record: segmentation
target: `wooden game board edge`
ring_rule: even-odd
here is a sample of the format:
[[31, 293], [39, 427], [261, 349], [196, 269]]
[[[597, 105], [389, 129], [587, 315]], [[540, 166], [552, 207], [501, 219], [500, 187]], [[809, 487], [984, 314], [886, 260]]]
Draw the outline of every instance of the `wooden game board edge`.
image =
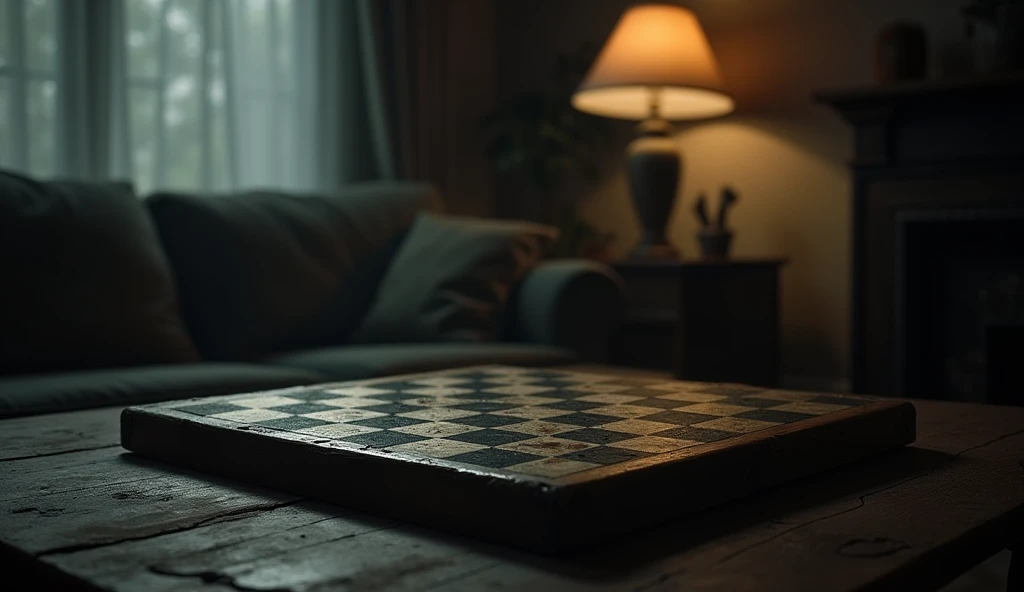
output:
[[[737, 445], [737, 439], [729, 439], [730, 446], [701, 445], [705, 453], [681, 456], [674, 462], [653, 464], [639, 471], [629, 463], [589, 471], [563, 480], [553, 491], [557, 497], [553, 538], [558, 549], [573, 549], [606, 542], [618, 533], [646, 528], [775, 486], [909, 445], [916, 440], [916, 408], [908, 401], [886, 401], [750, 434]], [[608, 500], [614, 500], [620, 511], [607, 512]], [[599, 525], [592, 519], [596, 514], [602, 517]], [[699, 486], [685, 486], [686, 480]]]
[[[636, 459], [610, 466], [596, 467], [555, 479], [551, 482], [558, 487], [570, 487], [608, 478], [624, 471], [643, 470], [646, 466], [673, 464], [695, 457], [714, 453], [719, 450], [740, 446], [755, 445], [764, 440], [772, 440], [784, 437], [791, 433], [811, 431], [861, 416], [866, 413], [886, 412], [892, 409], [914, 408], [911, 403], [902, 401], [879, 401], [874, 403], [830, 413], [787, 424], [783, 424], [745, 434], [738, 434], [734, 437], [723, 440], [690, 446], [679, 450]], [[913, 438], [904, 444], [911, 444]]]
[[[327, 449], [302, 439], [267, 439], [250, 430], [226, 430], [210, 422], [187, 421], [179, 417], [142, 408], [126, 408], [121, 415], [121, 446], [133, 453], [185, 467], [428, 526], [532, 549], [545, 550], [552, 526], [553, 488], [549, 483], [503, 475], [498, 478], [484, 471], [433, 462], [398, 462], [388, 453], [368, 455], [365, 450]], [[349, 486], [345, 478], [358, 478], [359, 484]], [[497, 508], [516, 508], [520, 511], [493, 511]]]

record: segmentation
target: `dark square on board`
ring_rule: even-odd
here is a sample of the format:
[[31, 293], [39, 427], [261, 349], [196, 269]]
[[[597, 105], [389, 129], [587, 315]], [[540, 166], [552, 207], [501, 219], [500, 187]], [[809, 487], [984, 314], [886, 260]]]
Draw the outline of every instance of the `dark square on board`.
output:
[[610, 465], [648, 456], [649, 454], [636, 451], [615, 448], [600, 446], [601, 447], [592, 448], [561, 455], [561, 458], [604, 465]]
[[503, 468], [522, 463], [543, 458], [541, 456], [513, 451], [509, 451], [493, 448], [488, 449], [479, 450], [448, 457], [447, 460], [491, 468]]
[[788, 403], [787, 401], [776, 400], [759, 398], [755, 396], [746, 396], [742, 397], [736, 397], [721, 401], [728, 404], [763, 409], [784, 405]]
[[376, 448], [384, 448], [428, 439], [421, 437], [405, 433], [386, 430], [342, 438], [342, 440], [365, 446]]
[[287, 398], [295, 399], [297, 401], [306, 402], [342, 398], [343, 396], [336, 393], [320, 390], [322, 391], [312, 391], [287, 394], [281, 395]]
[[297, 415], [307, 414], [335, 410], [339, 408], [317, 403], [299, 403], [272, 407], [271, 406], [270, 410]]
[[[683, 401], [673, 400], [669, 399], [649, 398], [629, 402], [628, 404], [634, 406], [651, 407], [665, 409], [670, 409], [686, 405], [687, 403]], [[660, 394], [667, 394], [663, 392]]]
[[550, 403], [542, 405], [543, 407], [547, 407], [555, 409], [571, 411], [584, 411], [600, 407], [607, 406], [604, 404], [578, 400], [565, 400], [555, 403]]
[[524, 419], [490, 414], [479, 414], [466, 417], [446, 420], [450, 423], [453, 423], [484, 428], [490, 428], [521, 423], [528, 421]]
[[363, 407], [362, 409], [381, 413], [394, 414], [406, 413], [425, 409], [426, 407], [393, 402], [385, 404]]
[[226, 403], [200, 403], [202, 404], [189, 405], [175, 408], [175, 410], [203, 416], [213, 415], [228, 412], [245, 410], [250, 408]]
[[579, 412], [566, 415], [548, 418], [543, 421], [572, 425], [577, 425], [583, 427], [592, 427], [606, 424], [621, 420], [622, 418], [583, 412]]
[[701, 389], [696, 392], [728, 396], [739, 396], [765, 392], [766, 389], [755, 387], [751, 387], [739, 385], [715, 385]]
[[485, 402], [481, 401], [457, 405], [453, 406], [454, 408], [468, 411], [489, 412], [510, 409], [517, 406], [512, 404], [492, 402]]
[[498, 446], [524, 440], [536, 438], [534, 435], [525, 434], [496, 429], [488, 428], [451, 436], [446, 439], [490, 446]]
[[739, 418], [782, 423], [791, 423], [815, 417], [814, 415], [794, 412], [781, 411], [769, 409], [757, 409], [734, 416]]
[[255, 422], [256, 425], [285, 430], [293, 431], [328, 424], [329, 422], [312, 418], [297, 416], [293, 416]]
[[739, 436], [739, 434], [716, 430], [689, 426], [683, 426], [678, 428], [674, 428], [653, 434], [655, 436], [671, 438], [682, 440], [690, 440], [705, 443], [720, 441]]
[[556, 438], [561, 438], [601, 445], [605, 445], [637, 437], [635, 434], [627, 434], [619, 432], [597, 428], [584, 428], [582, 429], [556, 434]]
[[391, 429], [428, 422], [421, 420], [400, 416], [389, 415], [348, 422], [349, 423], [366, 427], [370, 427], [384, 429]]

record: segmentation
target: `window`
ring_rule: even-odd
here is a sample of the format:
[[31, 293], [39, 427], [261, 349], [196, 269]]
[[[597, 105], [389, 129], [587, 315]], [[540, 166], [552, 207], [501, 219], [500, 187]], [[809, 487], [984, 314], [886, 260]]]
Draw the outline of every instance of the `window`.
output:
[[0, 0], [0, 164], [39, 175], [50, 175], [56, 172], [57, 154], [57, 120], [58, 0]]
[[[156, 188], [221, 190], [241, 186], [291, 186], [299, 183], [299, 95], [311, 92], [312, 70], [302, 66], [297, 46], [303, 36], [298, 33], [300, 17], [307, 37], [314, 28], [313, 10], [301, 11], [298, 0], [124, 0], [108, 3], [73, 3], [60, 0], [0, 0], [0, 165], [40, 176], [81, 172], [65, 170], [58, 148], [67, 145], [67, 137], [92, 139], [97, 136], [76, 107], [85, 94], [102, 84], [122, 96], [127, 108], [109, 110], [110, 124], [129, 145], [112, 170], [129, 171], [140, 194]], [[120, 64], [91, 64], [89, 75], [81, 77], [82, 59], [98, 60], [99, 53], [83, 58], [73, 48], [97, 41], [97, 35], [114, 37]], [[110, 148], [87, 146], [91, 150]]]

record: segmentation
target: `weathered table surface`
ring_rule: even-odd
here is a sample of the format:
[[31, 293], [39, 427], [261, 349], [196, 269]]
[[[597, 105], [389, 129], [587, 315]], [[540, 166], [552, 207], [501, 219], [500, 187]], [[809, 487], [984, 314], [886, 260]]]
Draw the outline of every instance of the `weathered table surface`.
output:
[[[1024, 409], [918, 401], [919, 437], [915, 446], [766, 492], [569, 558], [554, 559], [455, 537], [134, 457], [119, 447], [118, 408], [0, 421], [0, 558], [39, 577], [115, 590], [332, 590], [336, 589], [555, 590], [808, 590], [927, 589], [941, 586], [983, 559], [1024, 539]], [[1018, 552], [1010, 571], [1021, 567]]]

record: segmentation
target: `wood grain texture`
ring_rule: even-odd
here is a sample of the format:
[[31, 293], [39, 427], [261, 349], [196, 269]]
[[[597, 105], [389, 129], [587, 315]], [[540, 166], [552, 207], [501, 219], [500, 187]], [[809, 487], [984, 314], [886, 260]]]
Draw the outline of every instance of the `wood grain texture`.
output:
[[[329, 506], [184, 472], [156, 463], [135, 463], [117, 449], [108, 449], [106, 460], [88, 451], [41, 457], [34, 461], [0, 464], [0, 480], [10, 492], [23, 485], [37, 508], [71, 508], [72, 519], [40, 512], [11, 512], [25, 506], [26, 499], [6, 494], [0, 502], [0, 534], [7, 557], [26, 554], [100, 588], [116, 590], [391, 590], [656, 590], [682, 588], [697, 590], [826, 590], [933, 589], [959, 575], [983, 557], [1019, 540], [1024, 524], [1024, 409], [932, 402], [918, 402], [918, 443], [899, 452], [804, 479], [568, 558], [553, 559], [395, 523]], [[76, 464], [91, 477], [78, 487], [52, 485], [50, 493], [38, 492], [48, 466], [55, 467], [55, 475], [72, 475]], [[54, 415], [20, 420], [40, 429], [39, 454], [64, 446], [48, 439]], [[100, 421], [86, 437], [95, 442], [118, 437], [112, 426], [103, 434]], [[145, 480], [147, 488], [126, 485], [119, 468]], [[152, 497], [140, 499], [112, 494], [136, 489]], [[0, 449], [6, 450], [9, 433], [0, 422]], [[161, 491], [174, 492], [176, 502], [160, 502]], [[119, 410], [103, 410], [115, 421]], [[64, 418], [74, 426], [74, 413]]]

